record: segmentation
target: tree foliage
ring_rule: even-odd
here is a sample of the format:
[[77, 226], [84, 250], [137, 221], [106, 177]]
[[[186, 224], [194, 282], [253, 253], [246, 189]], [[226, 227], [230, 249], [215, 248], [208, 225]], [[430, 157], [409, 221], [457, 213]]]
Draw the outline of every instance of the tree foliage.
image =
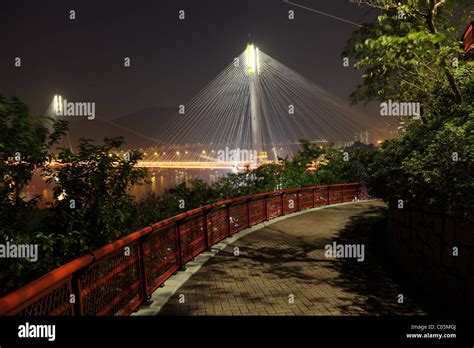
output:
[[50, 160], [50, 151], [65, 133], [68, 125], [63, 121], [58, 121], [42, 116], [33, 118], [29, 113], [27, 106], [18, 99], [14, 97], [8, 100], [0, 96], [0, 203], [3, 209], [10, 206], [18, 207], [27, 203], [22, 196], [22, 191], [31, 179], [35, 170], [44, 168], [44, 164]]
[[[51, 158], [51, 151], [65, 133], [67, 128], [67, 123], [42, 116], [34, 117], [30, 115], [27, 106], [18, 99], [14, 97], [8, 100], [0, 95], [0, 243], [27, 244], [37, 244], [41, 247], [39, 251], [45, 258], [46, 262], [33, 263], [24, 259], [0, 259], [0, 284], [2, 284], [0, 294], [49, 270], [63, 260], [58, 254], [57, 250], [53, 250], [51, 241], [61, 239], [51, 234], [47, 236], [42, 228], [47, 220], [51, 218], [49, 213], [35, 208], [39, 197], [34, 197], [29, 200], [24, 196], [23, 191], [32, 178], [35, 171], [40, 172], [46, 168], [46, 164]], [[62, 240], [64, 246], [68, 240]]]
[[473, 5], [457, 0], [414, 0], [405, 2], [389, 1], [363, 1], [367, 6], [378, 9], [380, 13], [375, 23], [364, 24], [360, 29], [354, 32], [347, 45], [344, 53], [357, 59], [356, 67], [364, 70], [362, 82], [351, 96], [354, 102], [375, 100], [384, 101], [388, 99], [419, 102], [422, 107], [422, 123], [409, 120], [407, 129], [397, 138], [383, 143], [381, 150], [372, 154], [368, 163], [367, 180], [373, 193], [394, 205], [401, 201], [406, 205], [446, 213], [474, 220], [474, 181], [472, 177], [474, 153], [474, 74], [472, 61], [465, 57], [461, 48], [460, 36], [469, 18], [473, 15]]
[[[364, 70], [362, 82], [351, 96], [353, 102], [376, 100], [384, 102], [389, 99], [418, 102], [422, 104], [423, 120], [434, 117], [443, 117], [446, 107], [451, 108], [466, 102], [473, 91], [462, 87], [472, 82], [473, 76], [472, 65], [462, 59], [463, 53], [459, 37], [467, 22], [467, 18], [473, 15], [473, 5], [460, 0], [424, 0], [394, 1], [382, 0], [384, 1], [363, 1], [368, 7], [377, 9], [380, 13], [375, 23], [366, 23], [358, 30], [354, 32], [347, 44], [343, 56], [353, 56], [356, 60], [355, 68]], [[459, 110], [458, 117], [466, 119], [473, 108], [464, 108]]]
[[129, 195], [128, 190], [135, 185], [142, 184], [146, 176], [146, 169], [135, 166], [142, 155], [139, 151], [128, 151], [122, 156], [115, 153], [124, 143], [124, 138], [118, 137], [116, 138], [105, 138], [103, 144], [97, 145], [90, 139], [81, 139], [77, 153], [73, 153], [70, 149], [64, 147], [57, 157], [57, 163], [60, 168], [49, 168], [47, 173], [48, 183], [54, 183], [53, 193], [55, 198], [54, 210], [58, 218], [55, 223], [62, 230], [72, 232], [76, 230], [89, 248], [95, 248], [119, 238], [134, 217], [129, 213], [133, 198]]

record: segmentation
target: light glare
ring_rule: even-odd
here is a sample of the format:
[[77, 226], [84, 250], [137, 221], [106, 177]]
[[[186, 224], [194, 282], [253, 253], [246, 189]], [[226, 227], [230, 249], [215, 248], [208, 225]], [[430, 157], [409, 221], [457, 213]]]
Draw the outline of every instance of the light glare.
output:
[[251, 75], [257, 72], [258, 72], [258, 66], [256, 49], [254, 45], [255, 44], [248, 44], [247, 47], [247, 60], [248, 70], [248, 74]]

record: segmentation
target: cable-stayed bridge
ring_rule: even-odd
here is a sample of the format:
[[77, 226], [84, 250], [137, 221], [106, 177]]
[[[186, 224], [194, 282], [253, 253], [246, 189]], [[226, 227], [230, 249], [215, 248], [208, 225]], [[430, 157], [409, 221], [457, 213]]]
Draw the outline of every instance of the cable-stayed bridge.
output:
[[[193, 98], [186, 104], [180, 105], [170, 124], [166, 125], [166, 132], [160, 130], [154, 134], [147, 136], [149, 144], [146, 148], [143, 160], [138, 165], [143, 167], [158, 168], [190, 168], [241, 169], [245, 167], [253, 167], [283, 158], [291, 158], [299, 147], [299, 140], [303, 139], [322, 144], [354, 140], [354, 135], [368, 128], [367, 118], [349, 107], [347, 103], [285, 65], [260, 50], [253, 44], [248, 44], [246, 50], [236, 57]], [[60, 97], [55, 97], [53, 109], [62, 108]], [[157, 120], [150, 119], [150, 124], [156, 124]]]

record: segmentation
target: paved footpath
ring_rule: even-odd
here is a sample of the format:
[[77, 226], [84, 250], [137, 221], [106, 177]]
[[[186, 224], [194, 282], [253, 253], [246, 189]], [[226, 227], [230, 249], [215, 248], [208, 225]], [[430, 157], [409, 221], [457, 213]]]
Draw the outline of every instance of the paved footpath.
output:
[[[245, 236], [230, 245], [213, 257], [178, 290], [161, 309], [159, 315], [351, 315], [424, 314], [407, 292], [403, 289], [388, 275], [374, 255], [374, 243], [369, 236], [375, 222], [383, 216], [384, 206], [381, 202], [372, 201], [331, 207], [284, 219]], [[363, 244], [365, 248], [365, 261], [359, 262], [355, 259], [325, 258], [325, 245], [334, 243], [341, 244]], [[398, 303], [399, 294], [404, 295], [404, 303]], [[240, 251], [238, 256], [234, 256], [235, 246]]]

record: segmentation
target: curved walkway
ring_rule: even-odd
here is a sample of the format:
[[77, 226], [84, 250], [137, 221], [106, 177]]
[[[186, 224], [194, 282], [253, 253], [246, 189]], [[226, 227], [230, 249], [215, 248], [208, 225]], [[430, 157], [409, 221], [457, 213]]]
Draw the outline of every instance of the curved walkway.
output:
[[[388, 275], [375, 256], [377, 251], [373, 239], [377, 232], [374, 227], [384, 214], [384, 204], [374, 201], [328, 207], [281, 220], [245, 236], [229, 245], [206, 263], [175, 293], [161, 310], [158, 315], [355, 315], [420, 314], [424, 313], [395, 281]], [[360, 262], [353, 258], [329, 258], [325, 256], [325, 246], [334, 242], [338, 245], [357, 244], [364, 246], [365, 258]], [[399, 294], [404, 295], [404, 303], [399, 303]]]

